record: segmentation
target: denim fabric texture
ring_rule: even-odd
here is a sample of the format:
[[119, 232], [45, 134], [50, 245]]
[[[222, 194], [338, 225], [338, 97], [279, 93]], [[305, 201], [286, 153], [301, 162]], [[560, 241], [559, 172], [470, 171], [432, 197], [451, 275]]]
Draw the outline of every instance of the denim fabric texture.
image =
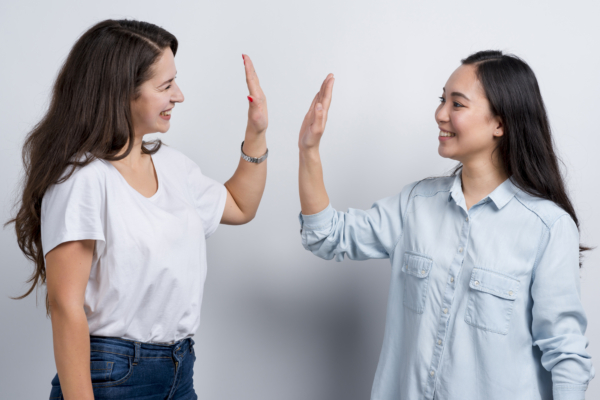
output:
[[[108, 399], [165, 400], [194, 400], [198, 398], [193, 388], [193, 366], [196, 359], [193, 346], [194, 340], [188, 338], [170, 345], [149, 344], [116, 338], [90, 337], [91, 353], [90, 367], [94, 396], [96, 400]], [[64, 399], [60, 386], [58, 375], [52, 379], [51, 400]]]
[[378, 201], [368, 210], [337, 211], [330, 206], [315, 215], [300, 215], [302, 245], [320, 258], [341, 260], [345, 257], [356, 260], [389, 258], [392, 265], [385, 334], [372, 391], [372, 400], [483, 400], [583, 400], [588, 383], [595, 375], [584, 334], [588, 322], [580, 300], [579, 265], [579, 233], [573, 219], [555, 203], [526, 194], [508, 179], [478, 203], [467, 210], [459, 172], [456, 176], [427, 179], [408, 185], [399, 194]]

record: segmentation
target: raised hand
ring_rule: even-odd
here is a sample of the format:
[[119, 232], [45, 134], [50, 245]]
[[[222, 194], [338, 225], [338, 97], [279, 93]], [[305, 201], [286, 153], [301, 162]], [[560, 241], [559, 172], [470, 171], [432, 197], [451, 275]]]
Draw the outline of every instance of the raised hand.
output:
[[299, 148], [300, 152], [299, 159], [299, 190], [302, 213], [306, 215], [315, 214], [325, 209], [329, 203], [329, 199], [324, 184], [322, 166], [319, 153], [319, 143], [325, 129], [328, 113], [331, 102], [334, 79], [333, 74], [329, 74], [324, 81], [319, 91], [315, 97], [305, 117], [300, 130], [299, 141]]
[[[228, 193], [224, 211], [220, 223], [235, 225], [247, 223], [254, 218], [260, 203], [266, 182], [267, 161], [258, 164], [249, 162], [240, 157], [238, 167], [233, 175], [225, 184]], [[248, 121], [242, 149], [243, 153], [251, 157], [261, 157], [267, 152], [266, 133], [268, 122], [268, 115], [266, 98], [260, 86], [259, 81], [252, 62], [249, 56], [242, 55], [244, 60], [246, 79], [249, 91], [248, 101], [249, 101]]]
[[318, 147], [321, 137], [324, 132], [327, 120], [328, 112], [331, 103], [333, 86], [335, 80], [333, 74], [329, 74], [323, 82], [319, 92], [316, 95], [305, 117], [300, 130], [299, 141], [299, 146], [301, 150], [308, 150], [312, 148]]
[[248, 129], [255, 133], [264, 133], [268, 126], [268, 114], [266, 97], [260, 86], [259, 80], [253, 65], [252, 61], [248, 55], [242, 55], [245, 67], [246, 80], [250, 95], [248, 97], [249, 102], [248, 121]]

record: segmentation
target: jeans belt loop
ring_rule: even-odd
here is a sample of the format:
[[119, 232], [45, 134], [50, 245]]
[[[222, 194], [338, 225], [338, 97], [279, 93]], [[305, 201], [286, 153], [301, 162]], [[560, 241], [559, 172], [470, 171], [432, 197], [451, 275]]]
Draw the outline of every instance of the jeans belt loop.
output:
[[139, 362], [141, 350], [141, 343], [139, 342], [135, 342], [135, 346], [134, 355], [133, 365], [137, 365], [138, 361]]

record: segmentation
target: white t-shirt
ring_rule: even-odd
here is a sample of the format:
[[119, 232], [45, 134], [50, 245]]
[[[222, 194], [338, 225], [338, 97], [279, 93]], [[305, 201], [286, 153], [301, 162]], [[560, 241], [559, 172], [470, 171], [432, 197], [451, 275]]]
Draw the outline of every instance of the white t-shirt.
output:
[[77, 170], [63, 183], [52, 185], [44, 195], [41, 211], [41, 232], [44, 255], [63, 242], [88, 239], [96, 240], [91, 271], [85, 294], [85, 309], [91, 335], [125, 338], [145, 342], [165, 343], [193, 336], [199, 325], [203, 288], [207, 270], [205, 241], [217, 228], [223, 213], [227, 195], [223, 185], [203, 175], [196, 164], [180, 152], [164, 145], [152, 157], [158, 180], [158, 190], [152, 197], [146, 198], [130, 186], [114, 166], [107, 161], [97, 159]]

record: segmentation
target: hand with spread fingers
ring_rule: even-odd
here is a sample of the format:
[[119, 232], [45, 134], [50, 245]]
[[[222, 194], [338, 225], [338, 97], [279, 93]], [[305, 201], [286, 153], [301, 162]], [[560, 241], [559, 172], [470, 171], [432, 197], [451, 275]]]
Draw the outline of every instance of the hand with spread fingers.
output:
[[300, 131], [299, 142], [300, 149], [305, 150], [317, 147], [324, 132], [327, 120], [328, 112], [331, 103], [334, 80], [333, 74], [329, 74], [323, 82], [319, 92], [316, 95], [305, 117]]
[[262, 89], [252, 61], [248, 55], [242, 55], [244, 60], [246, 79], [249, 91], [248, 129], [256, 133], [263, 133], [266, 131], [268, 124], [268, 114], [266, 97]]

